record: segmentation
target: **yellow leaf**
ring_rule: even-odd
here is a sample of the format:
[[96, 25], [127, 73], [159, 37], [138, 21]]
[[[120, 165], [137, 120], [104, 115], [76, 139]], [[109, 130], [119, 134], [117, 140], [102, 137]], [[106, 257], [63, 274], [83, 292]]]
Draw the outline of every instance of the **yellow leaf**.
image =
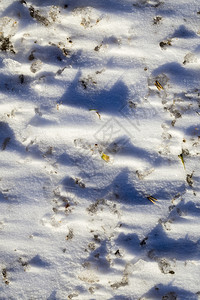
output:
[[183, 154], [181, 154], [177, 156], [181, 159], [182, 164], [183, 164], [185, 170], [185, 165], [183, 157]]
[[103, 153], [102, 153], [101, 157], [104, 161], [109, 162], [110, 161], [110, 157], [107, 155]]

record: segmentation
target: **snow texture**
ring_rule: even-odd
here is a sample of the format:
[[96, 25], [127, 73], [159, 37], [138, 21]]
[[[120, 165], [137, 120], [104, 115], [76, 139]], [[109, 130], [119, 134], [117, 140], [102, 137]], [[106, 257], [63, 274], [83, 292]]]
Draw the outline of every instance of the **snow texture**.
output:
[[199, 165], [200, 147], [200, 44], [200, 6], [198, 0], [123, 0], [119, 1], [111, 0], [42, 0], [0, 1], [0, 244], [0, 300], [63, 300], [67, 299], [128, 300], [187, 300], [200, 299], [200, 188]]

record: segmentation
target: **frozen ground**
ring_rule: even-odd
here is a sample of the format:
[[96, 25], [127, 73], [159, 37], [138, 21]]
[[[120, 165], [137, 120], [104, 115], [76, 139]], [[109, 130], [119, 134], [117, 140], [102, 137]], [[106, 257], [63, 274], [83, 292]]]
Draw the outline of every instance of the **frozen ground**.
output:
[[54, 300], [77, 299], [142, 300], [149, 299], [175, 300], [200, 299], [200, 192], [199, 188], [200, 124], [200, 6], [198, 0], [151, 0], [69, 0], [47, 1], [31, 0], [23, 1], [0, 0], [0, 208], [0, 300], [23, 300], [43, 299]]

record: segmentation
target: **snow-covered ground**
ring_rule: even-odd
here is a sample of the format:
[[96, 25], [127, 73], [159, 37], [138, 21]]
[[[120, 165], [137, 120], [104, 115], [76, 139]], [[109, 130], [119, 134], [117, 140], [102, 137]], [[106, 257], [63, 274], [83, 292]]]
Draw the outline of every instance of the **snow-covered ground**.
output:
[[139, 300], [152, 299], [173, 300], [200, 299], [200, 163], [200, 0], [57, 0], [29, 0], [25, 1], [0, 0], [0, 211], [0, 300], [46, 299], [51, 300], [80, 299]]

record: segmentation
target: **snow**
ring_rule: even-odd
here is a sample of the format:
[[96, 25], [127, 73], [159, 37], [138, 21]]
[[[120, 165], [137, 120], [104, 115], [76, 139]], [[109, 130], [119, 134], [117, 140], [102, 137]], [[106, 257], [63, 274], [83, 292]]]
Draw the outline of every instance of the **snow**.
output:
[[0, 299], [44, 299], [53, 300], [76, 299], [140, 300], [151, 299], [199, 299], [200, 255], [199, 217], [200, 213], [199, 191], [200, 119], [200, 79], [199, 75], [200, 55], [199, 37], [200, 33], [200, 9], [198, 0], [161, 1], [157, 0], [100, 0], [68, 0], [22, 1], [8, 0], [0, 2], [0, 208], [0, 233], [1, 237], [0, 258]]

